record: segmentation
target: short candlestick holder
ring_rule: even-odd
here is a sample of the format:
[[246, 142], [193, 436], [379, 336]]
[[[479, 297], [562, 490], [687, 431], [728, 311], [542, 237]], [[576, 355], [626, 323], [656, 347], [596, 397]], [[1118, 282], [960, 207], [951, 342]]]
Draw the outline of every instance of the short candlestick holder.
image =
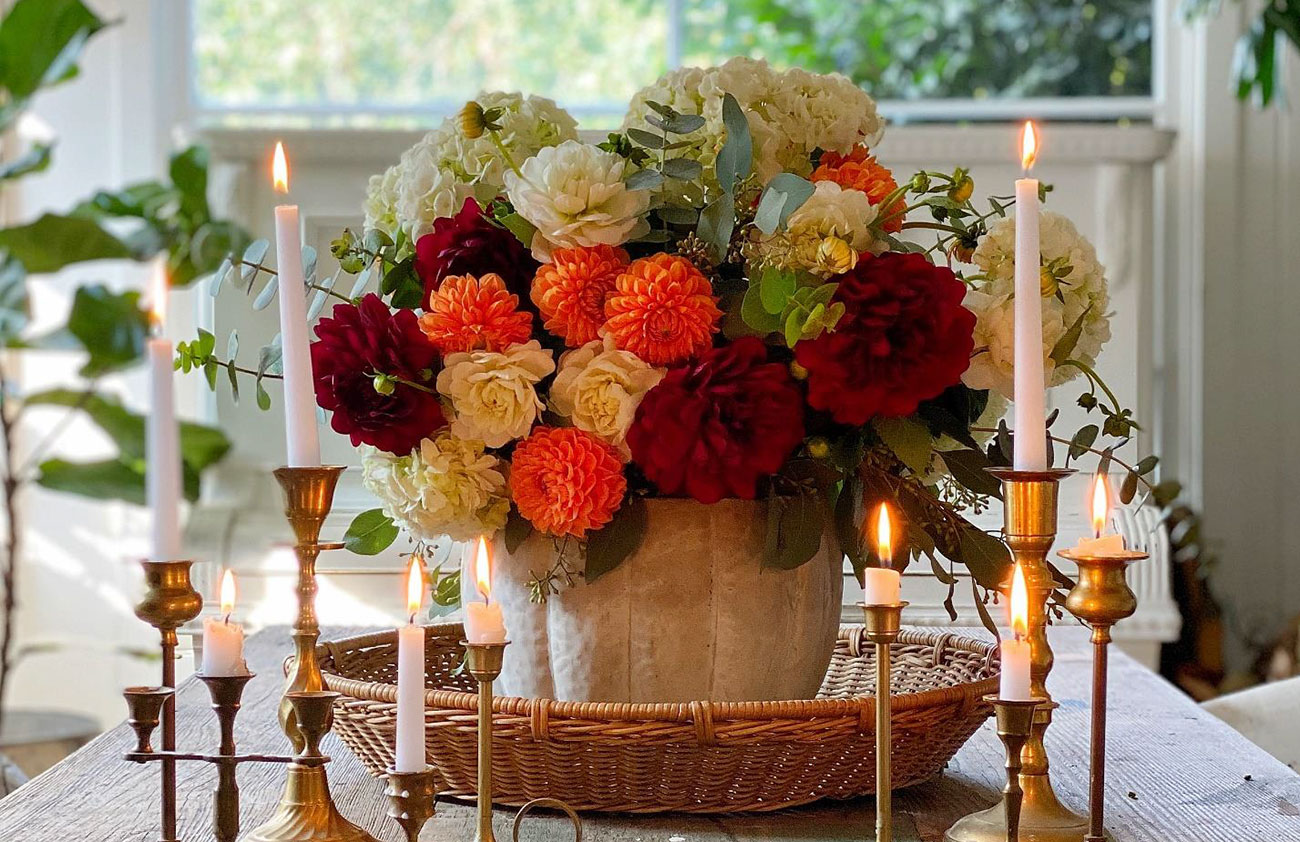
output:
[[386, 793], [391, 805], [386, 814], [401, 826], [409, 842], [417, 842], [421, 829], [434, 814], [437, 791], [434, 770], [430, 765], [421, 770], [412, 772], [400, 772], [390, 769], [386, 772], [387, 784]]
[[1107, 836], [1104, 829], [1105, 767], [1108, 673], [1108, 647], [1111, 640], [1111, 628], [1115, 623], [1132, 615], [1138, 606], [1136, 596], [1127, 583], [1126, 572], [1131, 564], [1149, 558], [1146, 553], [1128, 550], [1103, 556], [1064, 550], [1058, 556], [1076, 563], [1078, 570], [1077, 582], [1067, 596], [1066, 607], [1075, 616], [1089, 625], [1094, 652], [1092, 688], [1090, 755], [1089, 817], [1087, 833], [1083, 842], [1106, 842]]
[[859, 603], [865, 614], [865, 637], [876, 646], [875, 658], [876, 678], [875, 686], [876, 822], [876, 842], [892, 842], [892, 737], [891, 644], [895, 642], [900, 632], [902, 610], [910, 603], [903, 601], [895, 604], [877, 604]]
[[492, 824], [492, 777], [493, 683], [502, 670], [505, 649], [509, 641], [497, 643], [479, 643], [463, 641], [467, 654], [467, 669], [479, 685], [478, 698], [477, 790], [476, 794], [477, 816], [474, 842], [495, 842]]
[[1023, 795], [1020, 783], [1022, 764], [1022, 751], [1033, 729], [1035, 711], [1042, 701], [1038, 699], [1024, 700], [1010, 700], [988, 695], [985, 699], [994, 706], [997, 733], [1004, 746], [1006, 758], [1005, 764], [1007, 781], [1003, 790], [1004, 821], [1006, 832], [1006, 842], [1018, 842]]
[[[1046, 633], [1048, 617], [1047, 602], [1056, 585], [1046, 559], [1056, 536], [1060, 481], [1075, 472], [1063, 468], [1036, 471], [996, 468], [989, 471], [1002, 481], [1004, 506], [1004, 539], [1025, 576], [1029, 599], [1028, 634], [1031, 668], [1031, 696], [1042, 700], [1033, 710], [1033, 725], [1024, 746], [1019, 784], [1024, 793], [1019, 826], [1026, 839], [1036, 842], [1080, 842], [1088, 822], [1061, 804], [1052, 786], [1044, 737], [1057, 706], [1046, 689], [1046, 681], [1055, 660]], [[1007, 838], [1006, 813], [1003, 803], [960, 819], [945, 833], [945, 842], [1003, 842]]]

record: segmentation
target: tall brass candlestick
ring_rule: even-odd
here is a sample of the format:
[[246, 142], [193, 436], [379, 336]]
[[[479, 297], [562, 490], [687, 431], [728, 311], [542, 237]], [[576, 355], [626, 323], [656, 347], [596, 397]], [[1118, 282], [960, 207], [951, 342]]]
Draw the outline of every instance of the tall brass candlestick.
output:
[[1075, 616], [1089, 624], [1094, 651], [1091, 718], [1089, 812], [1088, 830], [1083, 842], [1105, 842], [1104, 817], [1105, 762], [1108, 671], [1108, 646], [1111, 640], [1111, 628], [1115, 623], [1132, 615], [1137, 609], [1137, 600], [1126, 579], [1126, 569], [1131, 564], [1149, 557], [1145, 552], [1131, 551], [1100, 556], [1066, 550], [1059, 553], [1061, 557], [1074, 562], [1078, 568], [1078, 581], [1067, 596], [1066, 607]]
[[[1031, 695], [1043, 701], [1035, 708], [1031, 732], [1026, 741], [1022, 755], [1023, 763], [1019, 782], [1024, 794], [1020, 818], [1020, 833], [1036, 842], [1079, 842], [1086, 830], [1087, 822], [1061, 804], [1052, 787], [1044, 735], [1050, 725], [1056, 705], [1047, 690], [1046, 681], [1055, 660], [1047, 638], [1047, 602], [1055, 586], [1046, 559], [1056, 536], [1059, 482], [1074, 472], [1063, 468], [1032, 472], [999, 467], [990, 471], [1002, 481], [1004, 504], [1004, 539], [1024, 571], [1029, 597], [1028, 637], [1031, 655]], [[945, 833], [945, 842], [1005, 842], [1007, 835], [1005, 803], [962, 818]]]
[[492, 775], [493, 683], [502, 670], [504, 651], [509, 641], [498, 643], [477, 643], [465, 641], [464, 645], [467, 651], [467, 669], [479, 684], [478, 707], [477, 809], [475, 842], [496, 842], [492, 827]]
[[[315, 650], [320, 631], [316, 611], [316, 560], [321, 550], [341, 548], [340, 543], [322, 543], [319, 539], [322, 526], [331, 509], [336, 485], [344, 468], [340, 466], [313, 467], [282, 467], [273, 472], [284, 493], [285, 513], [296, 538], [294, 550], [298, 565], [298, 612], [292, 634], [296, 652], [288, 671], [286, 691], [279, 710], [280, 721], [298, 756], [309, 750], [309, 736], [319, 737], [328, 730], [331, 719], [326, 719], [319, 735], [308, 735], [299, 722], [303, 698], [313, 698], [325, 689]], [[376, 842], [370, 834], [343, 818], [332, 801], [324, 764], [296, 762], [289, 766], [286, 788], [273, 817], [246, 837], [249, 842]]]
[[890, 646], [898, 637], [901, 626], [901, 612], [909, 603], [903, 601], [895, 604], [876, 604], [860, 603], [866, 617], [865, 636], [876, 646], [876, 694], [875, 698], [876, 728], [876, 842], [892, 842], [892, 724], [891, 659]]

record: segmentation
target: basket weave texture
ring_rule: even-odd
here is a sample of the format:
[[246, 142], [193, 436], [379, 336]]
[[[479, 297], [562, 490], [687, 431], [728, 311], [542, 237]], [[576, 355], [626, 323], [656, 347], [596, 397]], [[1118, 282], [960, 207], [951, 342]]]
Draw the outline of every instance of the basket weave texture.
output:
[[[708, 813], [775, 810], [828, 798], [850, 798], [874, 793], [874, 646], [865, 640], [861, 627], [841, 628], [832, 662], [817, 699], [773, 702], [656, 704], [586, 703], [504, 697], [494, 699], [494, 801], [515, 806], [537, 797], [557, 798], [580, 810], [646, 813], [669, 811]], [[987, 643], [953, 635], [904, 630], [893, 647], [893, 786], [900, 788], [934, 777], [992, 711], [983, 698], [997, 689], [996, 648]], [[336, 704], [335, 731], [377, 777], [392, 764], [396, 713], [396, 632], [388, 631], [320, 644], [319, 653], [328, 688], [343, 694]], [[463, 654], [460, 623], [426, 627], [426, 741], [428, 760], [438, 771], [444, 796], [472, 796], [476, 782], [477, 695], [475, 681], [466, 673], [455, 673]]]

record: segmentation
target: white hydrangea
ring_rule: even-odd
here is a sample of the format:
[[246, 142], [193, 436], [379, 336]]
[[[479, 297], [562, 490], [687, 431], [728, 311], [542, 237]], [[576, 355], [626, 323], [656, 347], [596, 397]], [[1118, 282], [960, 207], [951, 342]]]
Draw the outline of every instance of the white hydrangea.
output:
[[[1059, 279], [1060, 299], [1053, 294], [1042, 297], [1045, 377], [1049, 386], [1060, 385], [1081, 374], [1074, 366], [1056, 366], [1050, 358], [1051, 349], [1082, 316], [1082, 330], [1070, 356], [1092, 367], [1110, 336], [1108, 282], [1091, 243], [1080, 234], [1068, 217], [1045, 211], [1040, 216], [1040, 254], [1044, 265], [1060, 260], [1071, 269]], [[971, 260], [980, 268], [982, 276], [963, 304], [976, 315], [975, 354], [963, 380], [971, 388], [992, 389], [1011, 399], [1014, 379], [1014, 288], [1015, 220], [1011, 217], [995, 223], [977, 245]]]
[[[622, 127], [646, 128], [646, 117], [654, 115], [649, 101], [668, 105], [681, 113], [704, 115], [706, 125], [681, 139], [692, 143], [674, 153], [699, 161], [704, 167], [704, 184], [711, 189], [716, 187], [714, 165], [726, 135], [721, 109], [725, 93], [733, 94], [745, 112], [753, 141], [755, 174], [764, 183], [779, 172], [787, 171], [806, 176], [812, 171], [810, 157], [815, 148], [847, 154], [855, 144], [877, 145], [884, 134], [884, 123], [872, 98], [841, 74], [817, 74], [795, 69], [782, 72], [774, 71], [766, 61], [736, 57], [717, 67], [675, 69], [635, 94]], [[687, 185], [680, 198], [699, 202], [699, 188]]]
[[380, 229], [391, 238], [395, 238], [400, 227], [397, 210], [398, 192], [401, 176], [400, 165], [392, 165], [384, 173], [374, 175], [368, 180], [367, 194], [363, 207], [365, 215], [365, 229]]
[[607, 336], [588, 343], [561, 356], [557, 375], [550, 390], [551, 404], [556, 413], [569, 419], [575, 427], [590, 432], [616, 448], [626, 460], [630, 458], [630, 452], [625, 439], [641, 400], [665, 376], [666, 370], [653, 367], [631, 352], [617, 349], [611, 337]]
[[[470, 195], [484, 204], [501, 193], [508, 165], [488, 133], [474, 139], [465, 138], [456, 117], [452, 115], [404, 154], [399, 162], [394, 206], [400, 225], [413, 241], [432, 230], [433, 219], [454, 215]], [[475, 99], [485, 109], [500, 108], [501, 141], [516, 164], [534, 155], [540, 150], [577, 137], [577, 122], [552, 100], [542, 97], [500, 92], [485, 92]]]
[[858, 190], [842, 188], [833, 181], [816, 182], [813, 194], [788, 218], [785, 230], [759, 241], [759, 252], [764, 262], [785, 268], [806, 271], [824, 277], [845, 272], [845, 267], [830, 267], [818, 257], [824, 241], [833, 238], [844, 241], [855, 256], [878, 247], [870, 227], [878, 212], [866, 194]]
[[504, 527], [510, 507], [505, 476], [499, 458], [486, 453], [483, 442], [461, 439], [444, 430], [434, 438], [426, 438], [408, 455], [396, 456], [369, 446], [363, 450], [363, 486], [377, 496], [384, 513], [417, 540], [431, 541], [445, 534], [460, 542]]
[[533, 257], [545, 262], [554, 248], [588, 247], [603, 244], [616, 247], [649, 230], [645, 216], [649, 208], [650, 196], [647, 190], [629, 190], [623, 181], [627, 161], [623, 157], [588, 144], [571, 140], [541, 150], [522, 164], [520, 173], [505, 173], [506, 190], [514, 209], [537, 229], [531, 244]]
[[453, 353], [446, 356], [436, 382], [437, 391], [449, 400], [454, 414], [449, 430], [460, 438], [481, 440], [489, 447], [500, 447], [512, 440], [525, 437], [544, 408], [536, 390], [536, 384], [556, 369], [550, 350], [543, 350], [537, 340], [515, 345], [503, 352], [478, 351]]

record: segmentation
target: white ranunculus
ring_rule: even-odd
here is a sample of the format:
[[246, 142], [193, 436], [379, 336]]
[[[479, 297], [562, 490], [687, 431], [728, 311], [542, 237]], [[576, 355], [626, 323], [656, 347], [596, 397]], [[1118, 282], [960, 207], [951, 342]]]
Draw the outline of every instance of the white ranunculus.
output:
[[[1075, 366], [1056, 366], [1048, 356], [1058, 340], [1082, 317], [1080, 336], [1069, 356], [1092, 366], [1110, 336], [1108, 282], [1092, 244], [1061, 214], [1045, 211], [1040, 215], [1040, 252], [1043, 265], [1060, 260], [1071, 268], [1059, 281], [1060, 298], [1050, 294], [1042, 298], [1045, 374], [1049, 387], [1062, 384], [1081, 374]], [[977, 317], [975, 333], [976, 353], [963, 381], [974, 388], [995, 388], [1008, 398], [1012, 397], [1014, 324], [1012, 298], [1015, 285], [1015, 218], [1006, 218], [995, 223], [977, 245], [972, 260], [980, 269], [982, 277], [964, 302]]]
[[760, 253], [765, 263], [786, 268], [805, 271], [825, 277], [838, 272], [826, 268], [817, 256], [824, 240], [834, 237], [845, 242], [856, 255], [870, 251], [878, 247], [870, 227], [878, 212], [865, 193], [854, 189], [845, 189], [830, 181], [816, 182], [813, 195], [788, 218], [786, 229], [760, 241]]
[[454, 416], [450, 426], [451, 432], [460, 438], [481, 440], [489, 447], [500, 447], [512, 440], [526, 436], [544, 407], [537, 394], [536, 384], [555, 369], [550, 351], [542, 349], [539, 342], [533, 340], [512, 347], [503, 352], [476, 351], [451, 353], [444, 360], [444, 366], [436, 381], [437, 391], [450, 401]]
[[384, 513], [417, 540], [432, 541], [443, 535], [459, 541], [494, 532], [505, 525], [510, 506], [505, 477], [500, 459], [485, 452], [483, 442], [460, 439], [444, 430], [433, 438], [425, 438], [409, 455], [397, 456], [369, 447], [362, 452], [363, 485], [379, 498]]
[[550, 391], [551, 404], [556, 413], [570, 419], [574, 426], [592, 433], [617, 449], [626, 460], [630, 455], [625, 439], [641, 400], [665, 376], [666, 370], [653, 367], [631, 352], [617, 349], [609, 336], [565, 353], [560, 359], [559, 369]]
[[651, 198], [647, 190], [629, 190], [623, 182], [627, 160], [618, 155], [578, 141], [566, 141], [557, 146], [544, 148], [522, 164], [520, 175], [509, 171], [505, 176], [507, 194], [515, 210], [537, 229], [532, 242], [533, 256], [539, 260], [548, 260], [552, 249], [601, 245], [619, 246], [649, 229], [645, 218]]

